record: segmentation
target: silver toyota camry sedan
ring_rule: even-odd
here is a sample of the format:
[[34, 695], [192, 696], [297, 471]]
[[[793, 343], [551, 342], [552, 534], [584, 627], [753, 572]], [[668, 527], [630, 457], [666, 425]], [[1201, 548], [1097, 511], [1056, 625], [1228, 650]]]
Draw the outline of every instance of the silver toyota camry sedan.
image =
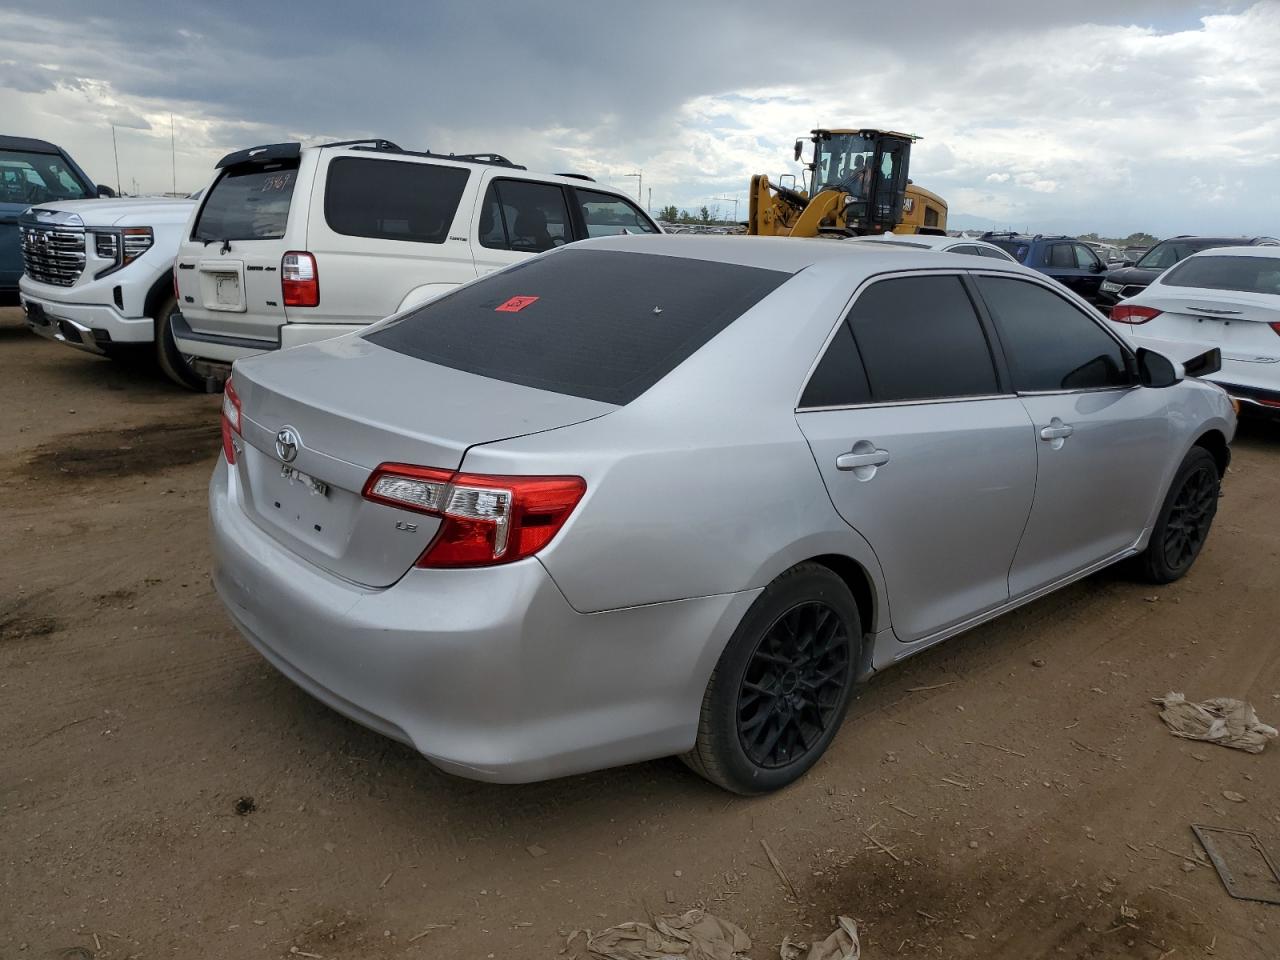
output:
[[644, 236], [588, 240], [513, 266], [359, 333], [237, 362], [223, 402], [223, 450], [209, 487], [216, 587], [238, 629], [281, 672], [326, 704], [464, 777], [525, 782], [673, 754], [725, 789], [745, 794], [774, 790], [802, 776], [832, 742], [858, 682], [908, 656], [1121, 559], [1149, 581], [1169, 582], [1188, 572], [1210, 531], [1236, 420], [1228, 395], [1193, 375], [1214, 369], [1212, 353], [1182, 365], [1126, 345], [1087, 304], [1036, 272], [994, 259], [821, 240]]

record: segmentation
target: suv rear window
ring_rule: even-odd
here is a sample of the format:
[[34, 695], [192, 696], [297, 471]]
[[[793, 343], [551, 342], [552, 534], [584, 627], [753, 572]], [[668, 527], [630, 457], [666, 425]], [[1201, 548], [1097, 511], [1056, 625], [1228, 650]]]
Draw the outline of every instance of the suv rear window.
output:
[[1280, 294], [1280, 258], [1251, 256], [1202, 256], [1188, 259], [1169, 271], [1160, 281], [1163, 286], [1189, 287], [1266, 294]]
[[1012, 256], [1018, 263], [1024, 263], [1029, 250], [1029, 245], [1025, 242], [1011, 240], [989, 239], [985, 241], [1004, 250]]
[[195, 223], [191, 239], [198, 241], [281, 239], [284, 235], [297, 173], [297, 161], [288, 163], [231, 167], [214, 183]]
[[364, 335], [374, 344], [430, 362], [502, 381], [615, 404], [625, 404], [638, 397], [792, 275], [784, 272], [669, 256], [611, 251], [567, 249], [523, 262], [428, 303], [388, 325]]
[[323, 211], [329, 227], [337, 233], [351, 236], [439, 244], [445, 242], [470, 174], [465, 168], [392, 160], [338, 157], [329, 164]]

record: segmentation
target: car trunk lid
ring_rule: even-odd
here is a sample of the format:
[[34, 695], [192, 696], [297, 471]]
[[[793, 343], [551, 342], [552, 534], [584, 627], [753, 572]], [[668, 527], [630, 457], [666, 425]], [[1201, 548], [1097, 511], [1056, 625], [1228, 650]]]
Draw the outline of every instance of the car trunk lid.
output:
[[396, 582], [429, 544], [439, 524], [435, 518], [363, 499], [362, 490], [375, 466], [389, 462], [456, 470], [469, 446], [544, 431], [598, 417], [617, 408], [611, 404], [531, 388], [436, 365], [371, 344], [362, 337], [344, 337], [237, 363], [233, 380], [241, 406], [243, 442], [235, 464], [243, 508], [262, 529], [287, 548], [326, 569], [356, 583], [379, 587]]
[[1171, 340], [1184, 340], [1222, 349], [1224, 359], [1252, 359], [1259, 355], [1280, 358], [1280, 338], [1273, 324], [1280, 324], [1280, 297], [1268, 294], [1195, 288], [1175, 288], [1156, 285], [1143, 294], [1142, 305], [1160, 311], [1148, 331], [1140, 325], [1133, 332], [1139, 336], [1149, 335]]

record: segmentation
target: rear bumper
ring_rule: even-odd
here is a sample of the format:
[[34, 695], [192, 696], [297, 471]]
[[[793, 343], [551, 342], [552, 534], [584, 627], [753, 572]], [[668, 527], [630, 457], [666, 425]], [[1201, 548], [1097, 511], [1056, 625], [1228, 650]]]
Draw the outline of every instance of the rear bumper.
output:
[[182, 353], [202, 359], [232, 364], [235, 360], [323, 340], [365, 329], [366, 325], [285, 323], [276, 328], [273, 339], [260, 339], [208, 333], [195, 331], [180, 313], [176, 313], [171, 320], [175, 343]]
[[154, 338], [154, 321], [148, 317], [127, 317], [112, 305], [66, 302], [49, 296], [24, 278], [20, 285], [20, 298], [26, 314], [27, 324], [32, 331], [42, 336], [89, 352], [101, 354], [106, 343], [151, 343]]
[[412, 570], [389, 589], [364, 588], [344, 581], [295, 556], [258, 528], [240, 506], [236, 476], [220, 458], [210, 485], [210, 502], [215, 586], [237, 628], [280, 671], [319, 700], [365, 726], [409, 744], [439, 767], [468, 778], [522, 783], [684, 752], [693, 744], [704, 686], [724, 644], [759, 590], [588, 614], [574, 612], [536, 558], [482, 570]]

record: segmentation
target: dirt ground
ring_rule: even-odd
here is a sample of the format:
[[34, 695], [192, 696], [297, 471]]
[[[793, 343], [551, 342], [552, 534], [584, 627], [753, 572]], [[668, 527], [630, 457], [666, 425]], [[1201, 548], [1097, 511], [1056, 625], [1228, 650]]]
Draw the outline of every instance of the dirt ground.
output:
[[[1251, 699], [1266, 722], [1280, 723], [1280, 429], [1252, 423], [1242, 429], [1214, 533], [1192, 574], [1169, 588], [1142, 587], [1114, 572], [1094, 577], [920, 656], [868, 684], [829, 754], [800, 785], [765, 799], [737, 800], [703, 783], [672, 759], [532, 786], [481, 785], [441, 774], [412, 752], [336, 715], [281, 678], [231, 628], [207, 580], [205, 484], [218, 449], [217, 398], [179, 393], [153, 372], [79, 354], [26, 332], [17, 310], [0, 309], [0, 814], [0, 957], [203, 958], [554, 958], [570, 932], [702, 905], [748, 930], [756, 959], [775, 957], [784, 933], [803, 940], [829, 932], [838, 913], [858, 919], [865, 958], [1211, 957], [1243, 960], [1280, 958], [1280, 907], [1229, 899], [1212, 868], [1195, 864], [1191, 822], [1252, 829], [1280, 859], [1280, 742], [1258, 756], [1171, 738], [1149, 700], [1170, 691]], [[794, 897], [768, 862], [766, 841], [796, 890]]]

